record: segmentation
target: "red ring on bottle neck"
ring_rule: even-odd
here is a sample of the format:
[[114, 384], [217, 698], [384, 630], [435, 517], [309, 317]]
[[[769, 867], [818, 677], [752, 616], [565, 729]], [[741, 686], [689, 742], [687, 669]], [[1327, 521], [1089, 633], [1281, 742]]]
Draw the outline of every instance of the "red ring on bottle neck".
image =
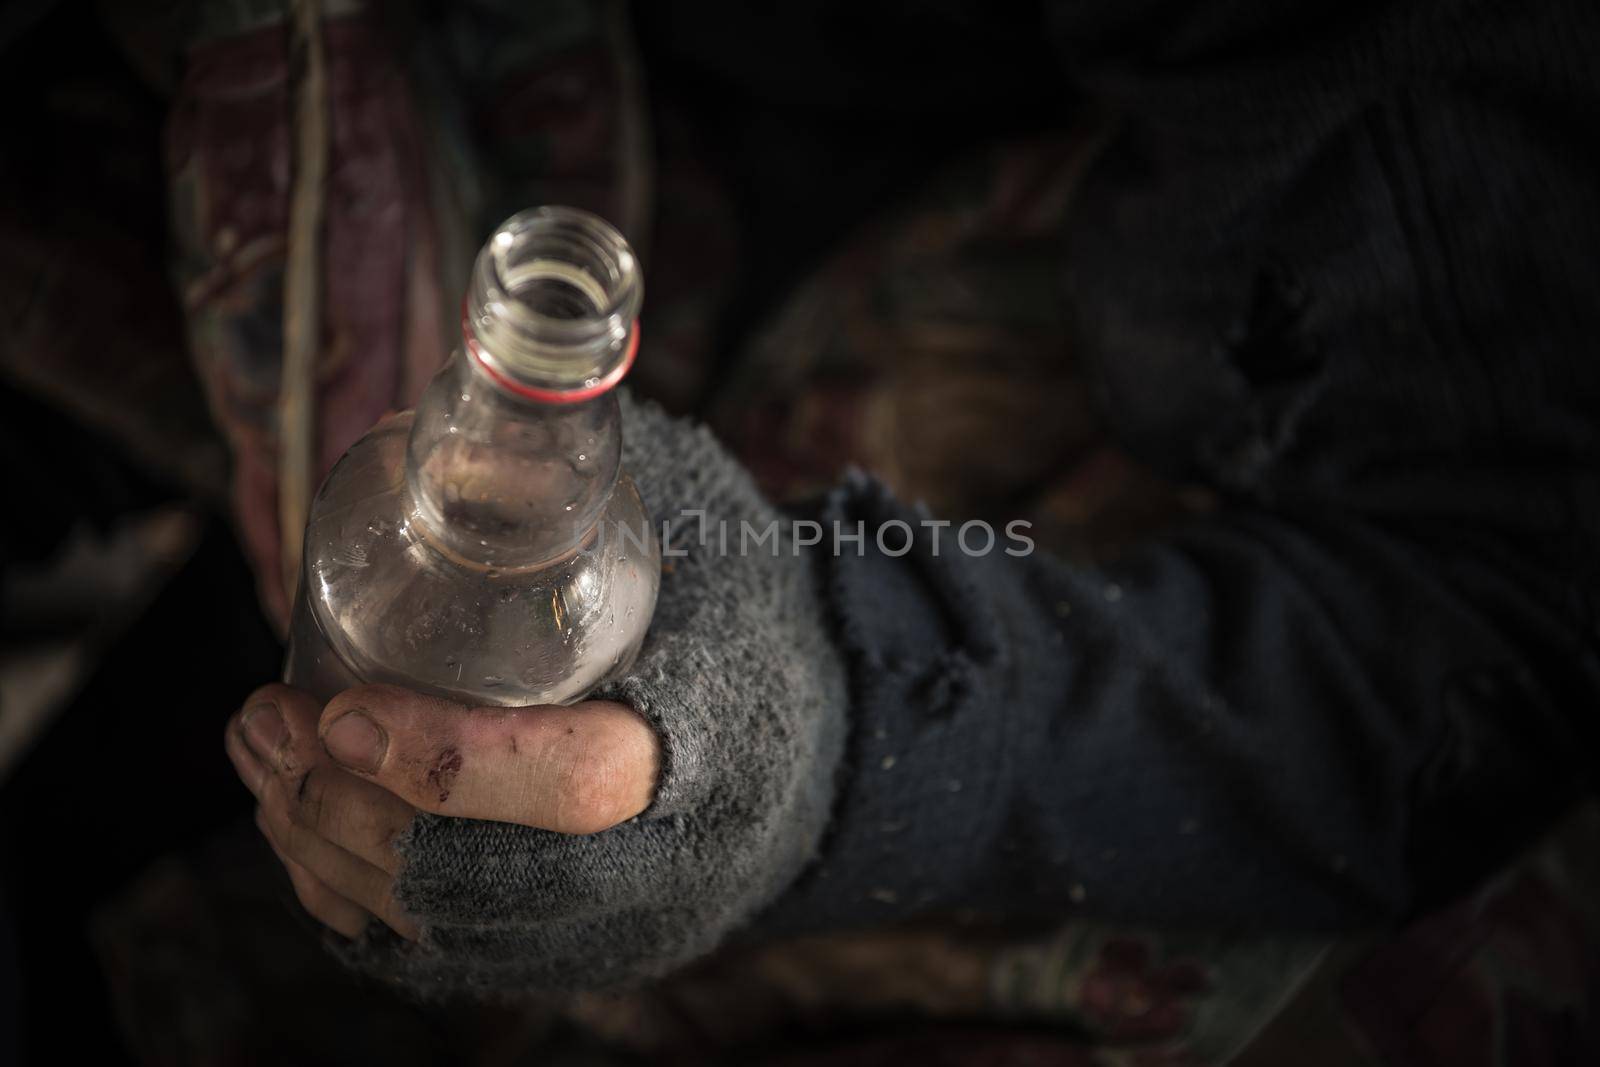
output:
[[619, 364], [593, 384], [569, 390], [550, 390], [529, 386], [511, 379], [486, 360], [466, 312], [464, 299], [462, 322], [463, 338], [468, 351], [478, 366], [499, 386], [517, 395], [543, 403], [566, 404], [583, 402], [603, 394], [613, 388], [626, 376], [636, 358], [640, 339], [640, 326], [636, 318], [631, 326], [626, 349]]

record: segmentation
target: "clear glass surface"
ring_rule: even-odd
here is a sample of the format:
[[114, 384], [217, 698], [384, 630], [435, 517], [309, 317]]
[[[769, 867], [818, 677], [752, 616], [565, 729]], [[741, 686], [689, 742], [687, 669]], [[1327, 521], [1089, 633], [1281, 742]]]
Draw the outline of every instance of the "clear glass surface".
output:
[[[660, 550], [638, 493], [620, 466], [621, 414], [612, 391], [578, 401], [530, 399], [506, 375], [538, 349], [539, 390], [590, 387], [597, 367], [618, 361], [629, 332], [613, 329], [617, 306], [636, 311], [640, 284], [631, 252], [611, 227], [583, 213], [543, 208], [509, 219], [480, 255], [475, 288], [493, 282], [493, 300], [474, 302], [478, 339], [505, 338], [513, 322], [517, 349], [502, 341], [499, 364], [480, 350], [457, 353], [430, 385], [415, 410], [384, 420], [347, 452], [325, 481], [312, 505], [284, 680], [325, 699], [354, 684], [384, 682], [478, 704], [517, 705], [572, 702], [631, 665], [651, 620], [660, 578]], [[549, 318], [551, 262], [584, 279], [562, 294], [559, 318]], [[540, 264], [522, 288], [506, 284], [508, 247]], [[567, 262], [575, 230], [596, 232], [581, 262]], [[553, 371], [570, 359], [570, 377]], [[583, 330], [586, 308], [595, 329]]]

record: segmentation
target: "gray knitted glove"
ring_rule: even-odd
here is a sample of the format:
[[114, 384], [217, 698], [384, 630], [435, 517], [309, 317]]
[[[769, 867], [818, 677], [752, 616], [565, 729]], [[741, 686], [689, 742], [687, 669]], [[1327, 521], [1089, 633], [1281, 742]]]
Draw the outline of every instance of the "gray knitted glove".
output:
[[[655, 801], [642, 816], [596, 835], [575, 836], [504, 824], [420, 814], [398, 846], [406, 861], [394, 891], [424, 930], [416, 946], [377, 931], [340, 951], [351, 963], [423, 992], [596, 988], [659, 975], [706, 953], [785, 889], [812, 857], [826, 822], [845, 735], [846, 677], [829, 635], [810, 552], [795, 555], [789, 521], [781, 521], [777, 555], [769, 542], [743, 556], [736, 549], [741, 519], [760, 532], [779, 516], [709, 432], [624, 396], [624, 462], [658, 523], [671, 523], [668, 558], [652, 628], [632, 673], [592, 696], [628, 702], [654, 726], [662, 742], [662, 772]], [[703, 509], [712, 530], [727, 522], [729, 550], [721, 552], [715, 533], [701, 546], [701, 519], [681, 515], [683, 509]]]

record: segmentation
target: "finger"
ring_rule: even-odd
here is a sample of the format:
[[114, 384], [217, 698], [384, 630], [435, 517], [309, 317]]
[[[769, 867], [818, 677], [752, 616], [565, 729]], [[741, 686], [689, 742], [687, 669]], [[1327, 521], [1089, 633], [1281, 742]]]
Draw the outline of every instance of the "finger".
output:
[[[314, 745], [304, 745], [300, 753], [295, 753], [289, 723], [293, 719], [314, 719], [318, 711], [314, 699], [285, 686], [273, 685], [258, 689], [228, 721], [224, 737], [225, 750], [241, 779], [251, 793], [259, 799], [270, 776], [286, 767], [293, 768], [303, 762], [305, 754], [319, 755]], [[286, 708], [291, 712], [287, 719], [283, 713]]]
[[[392, 896], [392, 882], [400, 864], [391, 843], [414, 813], [398, 797], [335, 768], [320, 747], [316, 731], [320, 708], [308, 694], [280, 684], [258, 689], [239, 714], [237, 730], [230, 732], [230, 753], [241, 741], [245, 750], [235, 762], [253, 771], [252, 759], [266, 769], [255, 788], [264, 829], [279, 850], [304, 867], [337, 894], [356, 903], [405, 936], [415, 938], [417, 929]], [[365, 856], [341, 847], [345, 840], [357, 846]], [[330, 830], [338, 842], [322, 836]]]
[[263, 807], [283, 814], [284, 819], [299, 829], [316, 835], [394, 876], [398, 875], [403, 862], [394, 843], [410, 825], [417, 812], [410, 804], [379, 786], [348, 773], [326, 759], [294, 775], [268, 774], [256, 797]]
[[246, 788], [259, 800], [261, 791], [272, 772], [249, 748], [244, 736], [242, 727], [236, 720], [230, 720], [224, 735], [224, 745], [225, 751]]
[[337, 894], [305, 867], [286, 854], [275, 842], [258, 809], [257, 824], [288, 874], [294, 891], [303, 908], [319, 922], [352, 940], [360, 936], [371, 917], [369, 913], [349, 900]]
[[652, 798], [659, 767], [659, 744], [653, 730], [625, 704], [596, 700], [568, 707], [471, 708], [390, 686], [367, 686], [341, 693], [323, 711], [321, 725], [324, 748], [341, 765], [379, 784], [419, 808], [441, 814], [516, 823], [568, 833], [595, 833], [643, 812]]
[[261, 805], [284, 813], [287, 820], [313, 831], [393, 875], [398, 873], [401, 861], [393, 842], [410, 825], [415, 809], [388, 791], [338, 769], [323, 752], [315, 731], [320, 709], [308, 695], [284, 686], [268, 686], [254, 694], [226, 732], [225, 747], [243, 781]]
[[237, 730], [247, 749], [257, 760], [278, 773], [297, 773], [323, 757], [316, 739], [316, 727], [321, 709], [317, 701], [305, 692], [279, 683], [257, 689], [230, 722], [230, 731]]
[[419, 932], [415, 923], [393, 896], [393, 878], [385, 871], [287, 819], [282, 809], [264, 804], [258, 809], [258, 823], [277, 851], [307, 870], [333, 893], [359, 906], [382, 921], [401, 936], [415, 941]]

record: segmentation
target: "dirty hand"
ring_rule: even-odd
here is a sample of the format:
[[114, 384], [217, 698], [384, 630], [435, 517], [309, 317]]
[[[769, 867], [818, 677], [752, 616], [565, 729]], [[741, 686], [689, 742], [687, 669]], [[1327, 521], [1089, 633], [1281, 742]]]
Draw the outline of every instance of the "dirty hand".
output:
[[[663, 974], [709, 952], [783, 895], [817, 856], [843, 760], [849, 698], [845, 668], [823, 600], [824, 565], [707, 431], [625, 396], [624, 459], [663, 534], [664, 570], [652, 627], [631, 670], [572, 707], [471, 708], [380, 685], [349, 690], [321, 709], [307, 695], [279, 685], [262, 689], [228, 729], [227, 748], [260, 803], [264, 826], [312, 914], [353, 939], [333, 947], [351, 966], [423, 993], [603, 988]], [[778, 534], [749, 552], [734, 550], [744, 525]], [[702, 530], [731, 524], [730, 549]]]
[[659, 744], [652, 729], [628, 707], [613, 701], [590, 701], [570, 707], [468, 708], [392, 686], [365, 686], [346, 691], [321, 709], [309, 695], [281, 684], [258, 689], [229, 723], [224, 743], [237, 771], [258, 802], [257, 823], [285, 867], [301, 904], [321, 923], [352, 939], [375, 917], [409, 940], [417, 938], [417, 925], [396, 900], [393, 883], [402, 861], [395, 845], [418, 812], [519, 824], [567, 834], [593, 834], [640, 814], [651, 800], [658, 772]]

